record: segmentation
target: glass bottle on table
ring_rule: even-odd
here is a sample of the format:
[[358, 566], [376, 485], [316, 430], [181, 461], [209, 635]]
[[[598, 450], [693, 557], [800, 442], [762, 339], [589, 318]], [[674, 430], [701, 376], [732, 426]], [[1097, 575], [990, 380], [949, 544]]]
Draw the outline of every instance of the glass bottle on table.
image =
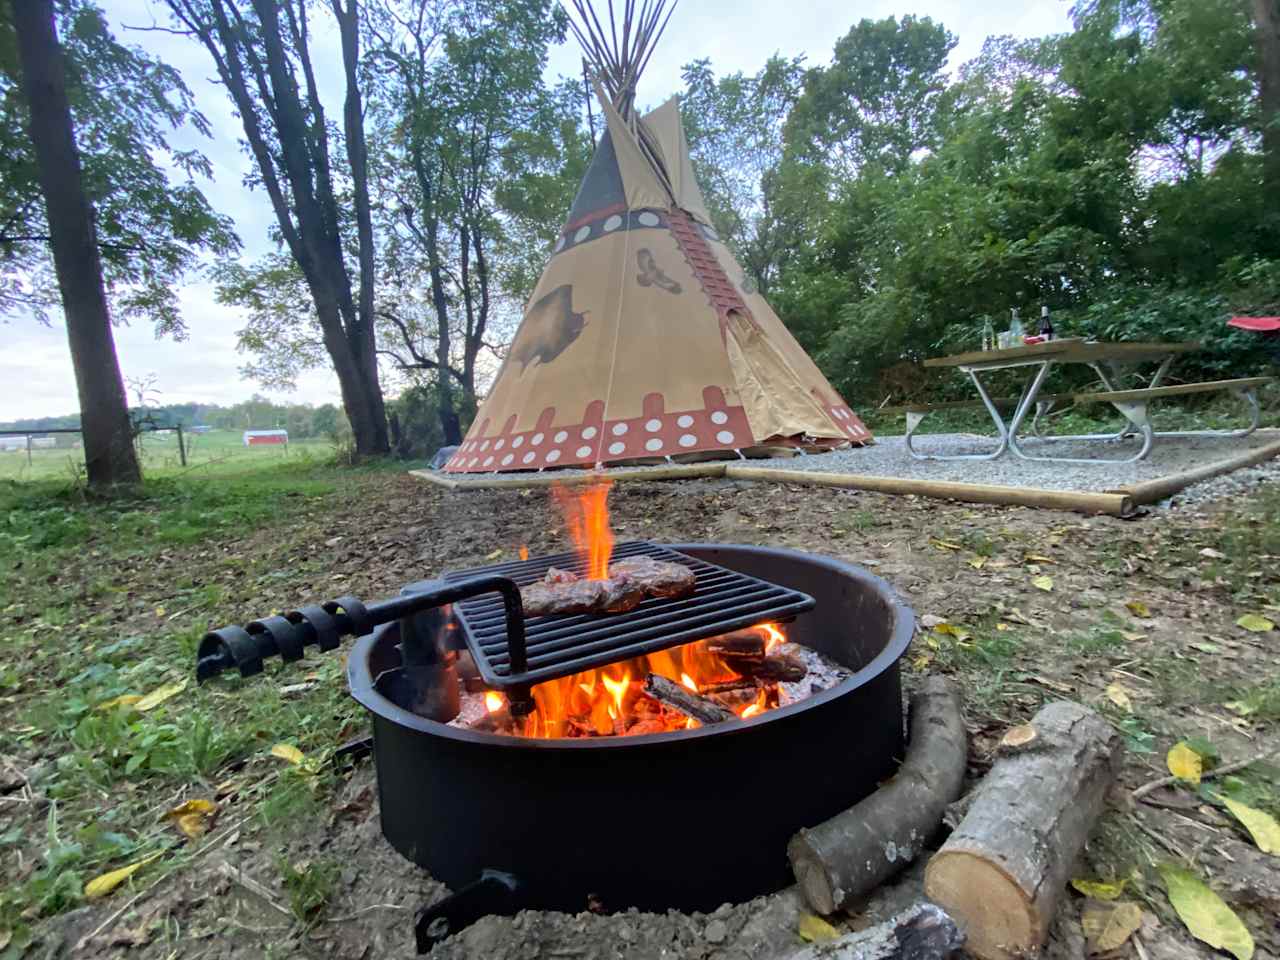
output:
[[1046, 342], [1054, 339], [1055, 335], [1054, 329], [1050, 315], [1050, 310], [1047, 305], [1042, 306], [1039, 334]]
[[1011, 308], [1011, 321], [1009, 329], [1009, 334], [1010, 346], [1018, 346], [1022, 344], [1026, 334], [1017, 308]]
[[983, 317], [982, 338], [982, 352], [988, 352], [997, 348], [997, 340], [992, 319], [989, 314]]

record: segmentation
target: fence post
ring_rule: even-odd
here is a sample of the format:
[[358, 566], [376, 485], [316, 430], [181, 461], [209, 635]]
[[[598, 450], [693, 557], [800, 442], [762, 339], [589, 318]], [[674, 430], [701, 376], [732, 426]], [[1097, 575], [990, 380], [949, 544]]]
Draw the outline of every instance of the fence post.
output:
[[184, 443], [183, 427], [180, 421], [176, 426], [178, 443], [178, 448], [181, 466], [185, 468], [187, 465], [187, 458]]
[[29, 467], [33, 463], [32, 456], [32, 438], [31, 434], [26, 434], [26, 443]]

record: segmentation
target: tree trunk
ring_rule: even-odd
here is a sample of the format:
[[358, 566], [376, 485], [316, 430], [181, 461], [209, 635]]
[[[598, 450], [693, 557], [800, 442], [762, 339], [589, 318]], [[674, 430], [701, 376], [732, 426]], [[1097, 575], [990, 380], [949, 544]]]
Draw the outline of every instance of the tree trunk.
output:
[[30, 117], [30, 132], [37, 159], [52, 248], [78, 390], [88, 482], [92, 488], [101, 489], [122, 483], [138, 483], [142, 477], [133, 445], [125, 391], [119, 367], [103, 283], [93, 214], [84, 191], [65, 83], [65, 68], [58, 42], [52, 0], [13, 0], [11, 6]]
[[1280, 0], [1253, 0], [1255, 19], [1255, 32], [1259, 64], [1260, 98], [1264, 161], [1265, 198], [1273, 215], [1280, 209]]
[[1053, 914], [1076, 860], [1104, 806], [1106, 793], [1115, 780], [1122, 753], [1119, 736], [1111, 725], [1089, 708], [1062, 700], [1045, 706], [1026, 727], [1016, 728], [1001, 742], [1001, 756], [977, 789], [965, 817], [926, 868], [925, 895], [948, 910], [967, 931], [967, 951], [982, 960], [1008, 960], [1033, 954], [1045, 943]]
[[940, 826], [948, 805], [956, 800], [962, 790], [967, 762], [967, 742], [959, 693], [954, 684], [942, 677], [929, 677], [911, 700], [911, 735], [905, 760], [890, 782], [852, 808], [811, 829], [802, 830], [791, 839], [787, 851], [797, 883], [808, 904], [819, 914], [829, 915], [848, 906], [911, 863]]

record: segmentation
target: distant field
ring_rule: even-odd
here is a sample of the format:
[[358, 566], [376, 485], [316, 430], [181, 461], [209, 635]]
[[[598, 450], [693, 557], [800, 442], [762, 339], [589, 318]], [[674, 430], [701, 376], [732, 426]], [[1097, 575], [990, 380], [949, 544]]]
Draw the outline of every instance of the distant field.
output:
[[[313, 439], [291, 442], [287, 447], [267, 446], [244, 447], [241, 431], [215, 431], [205, 434], [183, 434], [187, 444], [187, 468], [181, 466], [175, 432], [166, 435], [144, 434], [142, 444], [144, 473], [149, 477], [172, 476], [185, 472], [195, 476], [277, 464], [291, 460], [325, 457], [331, 452], [333, 446], [325, 439]], [[26, 452], [0, 452], [0, 480], [35, 480], [64, 479], [70, 481], [83, 471], [83, 450], [77, 449], [32, 450], [30, 464]]]

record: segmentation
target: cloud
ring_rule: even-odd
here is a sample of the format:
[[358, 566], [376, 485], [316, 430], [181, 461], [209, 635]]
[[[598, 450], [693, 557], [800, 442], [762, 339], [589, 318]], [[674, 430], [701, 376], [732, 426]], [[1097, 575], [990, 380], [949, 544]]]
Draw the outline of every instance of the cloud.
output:
[[[987, 35], [1039, 36], [1069, 29], [1068, 0], [1001, 0], [981, 5], [963, 0], [920, 0], [909, 8], [886, 0], [872, 0], [856, 7], [836, 0], [801, 0], [789, 4], [768, 0], [687, 0], [679, 5], [641, 85], [642, 102], [656, 104], [681, 88], [680, 67], [694, 59], [709, 57], [718, 73], [755, 72], [775, 51], [787, 56], [805, 54], [812, 65], [828, 62], [833, 44], [858, 19], [914, 14], [939, 20], [960, 39], [951, 67], [977, 55]], [[161, 32], [137, 32], [122, 28], [170, 24], [166, 8], [160, 0], [101, 0], [120, 40], [145, 48], [180, 71], [213, 129], [212, 140], [185, 129], [171, 138], [177, 148], [202, 150], [214, 166], [214, 179], [200, 184], [216, 208], [234, 219], [248, 259], [271, 250], [268, 232], [275, 220], [265, 193], [243, 186], [252, 165], [240, 146], [243, 130], [204, 50], [192, 40]], [[156, 373], [163, 400], [234, 403], [258, 389], [240, 377], [235, 333], [245, 322], [238, 310], [216, 304], [208, 285], [194, 281], [179, 294], [191, 336], [186, 342], [156, 341], [147, 326], [116, 328], [117, 348], [126, 377]], [[5, 366], [11, 388], [0, 396], [0, 420], [69, 413], [79, 406], [63, 329], [42, 327], [32, 320], [14, 319], [5, 329], [8, 348]], [[301, 377], [296, 392], [274, 396], [299, 402], [338, 402], [339, 394], [332, 372], [316, 371]], [[580, 76], [580, 51], [572, 40], [551, 52], [548, 75]], [[331, 117], [341, 116], [341, 70], [320, 71]], [[338, 55], [328, 17], [317, 16], [316, 33], [328, 48], [315, 58], [318, 63], [335, 63]]]

